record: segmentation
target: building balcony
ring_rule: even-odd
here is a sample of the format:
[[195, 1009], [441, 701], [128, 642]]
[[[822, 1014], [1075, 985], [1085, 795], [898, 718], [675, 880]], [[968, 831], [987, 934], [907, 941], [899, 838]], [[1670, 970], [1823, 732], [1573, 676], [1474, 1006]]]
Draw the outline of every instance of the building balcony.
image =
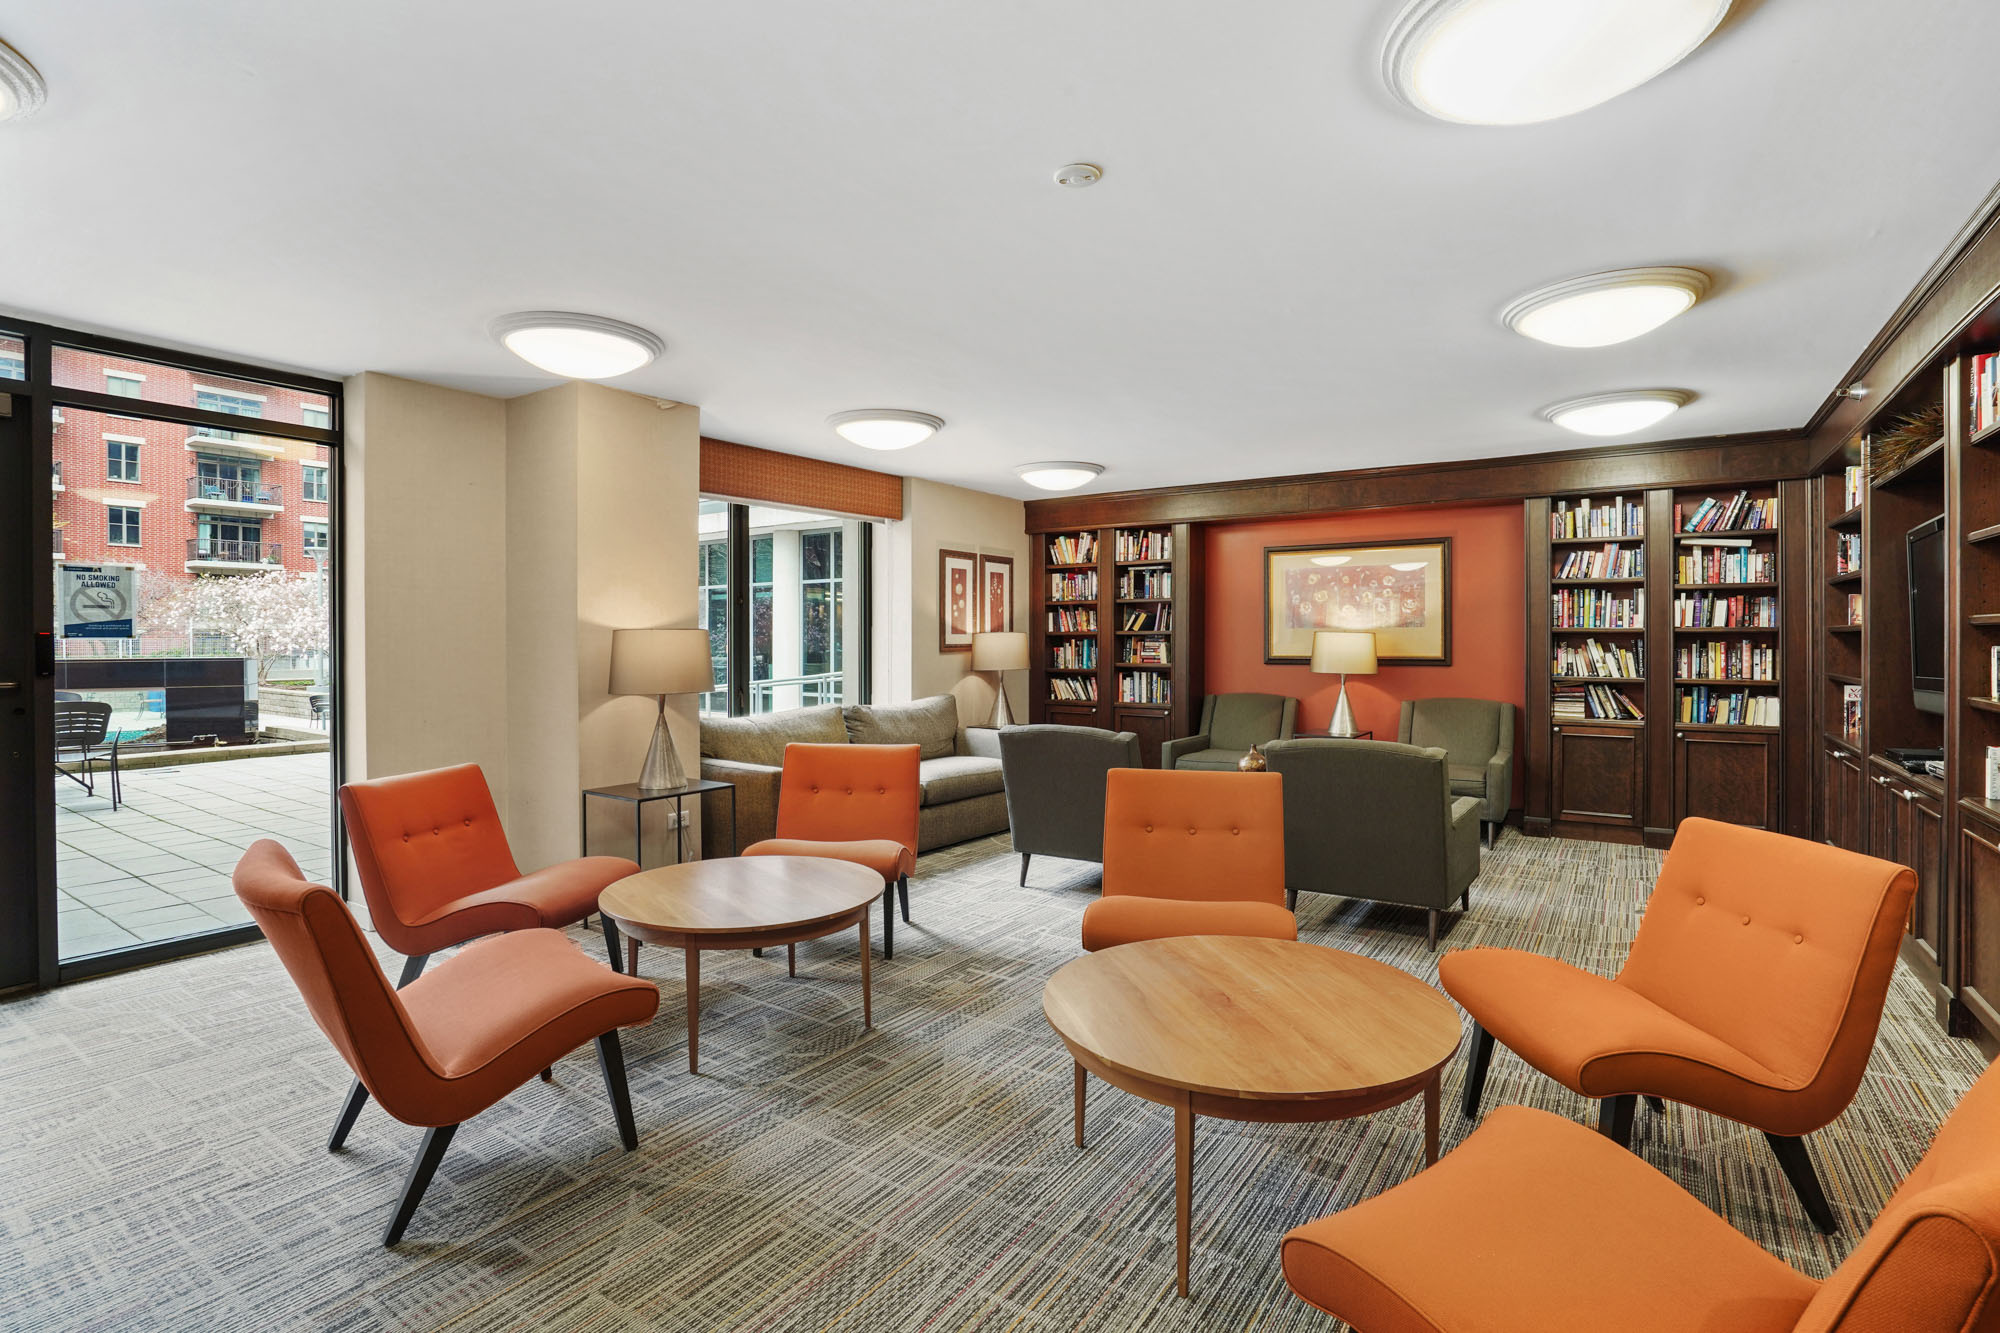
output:
[[202, 433], [197, 427], [197, 433], [186, 438], [183, 444], [186, 450], [195, 453], [266, 460], [282, 457], [285, 452], [284, 446], [263, 438], [247, 435], [231, 438]]
[[52, 490], [59, 493], [66, 490], [63, 480], [63, 463], [59, 460], [52, 460]]
[[283, 486], [252, 480], [221, 479], [192, 476], [187, 478], [185, 510], [204, 512], [275, 514], [283, 509]]
[[65, 557], [65, 547], [64, 530], [59, 527], [53, 529], [53, 559], [60, 560]]
[[192, 573], [217, 573], [255, 571], [283, 567], [280, 543], [196, 537], [187, 540], [186, 571]]

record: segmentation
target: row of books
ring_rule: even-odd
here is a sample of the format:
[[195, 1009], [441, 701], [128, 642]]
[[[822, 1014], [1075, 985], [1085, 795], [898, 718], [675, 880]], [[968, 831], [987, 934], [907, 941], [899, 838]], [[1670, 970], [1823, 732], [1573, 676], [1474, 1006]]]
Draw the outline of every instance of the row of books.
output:
[[1118, 561], [1164, 561], [1172, 558], [1172, 534], [1166, 531], [1122, 530], [1116, 531], [1114, 545], [1114, 559]]
[[1744, 640], [1731, 643], [1718, 640], [1685, 644], [1676, 649], [1674, 670], [1676, 678], [1725, 679], [1775, 683], [1778, 653], [1775, 646]]
[[1121, 599], [1170, 599], [1172, 595], [1172, 574], [1168, 569], [1129, 569], [1119, 576], [1117, 596]]
[[1047, 612], [1049, 633], [1073, 633], [1090, 634], [1098, 631], [1097, 612], [1094, 608], [1052, 607]]
[[1971, 360], [1969, 375], [1971, 393], [1970, 428], [1973, 433], [1978, 433], [2000, 421], [2000, 353], [1985, 353], [1974, 356]]
[[1048, 547], [1048, 560], [1055, 564], [1093, 564], [1097, 558], [1097, 540], [1093, 533], [1082, 534], [1058, 536], [1050, 539]]
[[1050, 699], [1055, 702], [1082, 702], [1095, 703], [1098, 699], [1097, 677], [1093, 676], [1058, 676], [1049, 678]]
[[1717, 690], [1704, 686], [1683, 688], [1677, 704], [1678, 722], [1689, 724], [1767, 726], [1780, 726], [1780, 698], [1771, 694], [1752, 694], [1743, 690]]
[[1643, 591], [1633, 595], [1592, 588], [1561, 588], [1552, 593], [1552, 622], [1554, 628], [1645, 628], [1645, 603]]
[[1836, 536], [1835, 575], [1842, 575], [1857, 572], [1862, 568], [1862, 538], [1859, 532], [1838, 532]]
[[1622, 547], [1616, 544], [1608, 544], [1600, 550], [1581, 548], [1568, 552], [1554, 568], [1553, 577], [1558, 580], [1575, 580], [1605, 578], [1643, 578], [1643, 551], [1636, 547]]
[[1643, 720], [1643, 710], [1622, 692], [1605, 685], [1565, 685], [1555, 688], [1552, 695], [1551, 714], [1554, 720]]
[[1601, 644], [1592, 637], [1581, 644], [1563, 643], [1557, 645], [1553, 662], [1553, 675], [1574, 678], [1597, 677], [1617, 677], [1638, 678], [1644, 676], [1644, 641], [1642, 637], [1629, 644]]
[[1567, 500], [1557, 501], [1551, 511], [1551, 537], [1558, 540], [1594, 537], [1640, 537], [1643, 533], [1643, 510], [1639, 503], [1626, 501], [1618, 495], [1608, 505], [1583, 498], [1573, 505]]
[[1098, 577], [1095, 570], [1076, 572], [1056, 572], [1049, 575], [1049, 600], [1057, 602], [1095, 601], [1098, 594]]
[[1675, 597], [1673, 625], [1682, 628], [1776, 627], [1779, 603], [1776, 597], [1768, 595], [1750, 596], [1741, 595], [1727, 596], [1705, 593], [1690, 593]]
[[1722, 530], [1758, 530], [1775, 529], [1778, 525], [1778, 501], [1775, 496], [1752, 501], [1746, 491], [1740, 491], [1726, 501], [1711, 497], [1705, 499], [1691, 511], [1683, 514], [1683, 505], [1676, 503], [1674, 513], [1676, 530], [1685, 534]]
[[1069, 639], [1050, 645], [1050, 668], [1060, 670], [1080, 670], [1093, 669], [1097, 664], [1097, 645], [1094, 639]]
[[1121, 665], [1164, 667], [1170, 666], [1170, 641], [1165, 638], [1149, 638], [1122, 639], [1119, 660]]
[[1125, 609], [1121, 614], [1119, 628], [1128, 632], [1143, 631], [1165, 633], [1172, 629], [1172, 609], [1169, 605], [1152, 608], [1134, 607]]
[[1776, 553], [1713, 547], [1702, 547], [1685, 551], [1676, 561], [1676, 582], [1683, 584], [1777, 582], [1778, 573]]
[[1859, 465], [1851, 465], [1844, 468], [1842, 478], [1842, 513], [1851, 512], [1861, 506], [1866, 490], [1865, 469]]
[[1861, 742], [1862, 720], [1862, 687], [1858, 685], [1842, 685], [1840, 727], [1843, 737], [1852, 744], [1859, 746]]
[[1168, 676], [1156, 671], [1147, 670], [1123, 671], [1118, 677], [1119, 703], [1166, 705], [1171, 702], [1171, 682]]
[[1863, 625], [1863, 598], [1861, 593], [1848, 593], [1846, 603], [1846, 624], [1851, 625]]

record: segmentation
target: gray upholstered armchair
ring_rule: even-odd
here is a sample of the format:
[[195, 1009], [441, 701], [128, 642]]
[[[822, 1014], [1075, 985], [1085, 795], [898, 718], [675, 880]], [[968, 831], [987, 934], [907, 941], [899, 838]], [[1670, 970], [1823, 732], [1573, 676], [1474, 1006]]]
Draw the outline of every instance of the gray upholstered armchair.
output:
[[1444, 750], [1366, 740], [1299, 739], [1272, 743], [1266, 750], [1268, 768], [1284, 778], [1285, 856], [1288, 899], [1293, 906], [1300, 890], [1427, 908], [1427, 938], [1435, 950], [1441, 912], [1456, 902], [1469, 909], [1470, 887], [1480, 871], [1479, 801], [1450, 792]]
[[1002, 728], [998, 736], [1013, 846], [1021, 857], [1020, 883], [1024, 886], [1032, 854], [1038, 853], [1062, 858], [1102, 862], [1106, 775], [1110, 769], [1142, 767], [1140, 743], [1136, 734], [1073, 726], [1037, 724]]
[[1298, 700], [1278, 695], [1240, 693], [1207, 696], [1203, 707], [1198, 735], [1166, 742], [1161, 749], [1162, 769], [1234, 770], [1251, 747], [1293, 738]]
[[1481, 699], [1435, 698], [1403, 702], [1397, 739], [1404, 744], [1443, 748], [1448, 754], [1447, 764], [1453, 794], [1478, 798], [1481, 803], [1482, 835], [1489, 844], [1507, 818], [1511, 803], [1514, 739], [1514, 709], [1511, 703]]

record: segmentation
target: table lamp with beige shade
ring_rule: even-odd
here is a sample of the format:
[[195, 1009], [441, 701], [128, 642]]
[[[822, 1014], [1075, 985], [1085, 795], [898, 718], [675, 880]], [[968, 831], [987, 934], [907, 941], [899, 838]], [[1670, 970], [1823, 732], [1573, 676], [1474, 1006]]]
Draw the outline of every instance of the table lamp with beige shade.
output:
[[609, 693], [621, 695], [650, 695], [658, 698], [656, 726], [637, 785], [642, 792], [653, 793], [675, 790], [688, 783], [669, 731], [666, 709], [668, 696], [704, 693], [715, 688], [708, 630], [699, 628], [614, 629], [611, 655]]
[[996, 697], [993, 714], [988, 724], [995, 729], [1014, 725], [1005, 690], [1005, 672], [1028, 669], [1029, 663], [1028, 635], [1024, 632], [983, 632], [972, 635], [971, 670], [994, 672]]
[[1347, 696], [1346, 679], [1349, 674], [1375, 674], [1378, 668], [1374, 633], [1369, 632], [1320, 630], [1314, 633], [1309, 670], [1321, 674], [1338, 674], [1341, 678], [1340, 690], [1328, 734], [1339, 737], [1353, 737], [1359, 733]]

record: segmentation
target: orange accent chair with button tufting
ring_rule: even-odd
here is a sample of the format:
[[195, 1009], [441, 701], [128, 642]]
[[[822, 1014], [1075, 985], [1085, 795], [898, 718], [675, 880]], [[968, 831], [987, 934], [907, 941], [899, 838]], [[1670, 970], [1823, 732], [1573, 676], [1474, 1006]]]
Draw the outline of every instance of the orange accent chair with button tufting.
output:
[[879, 873], [884, 881], [883, 958], [892, 958], [896, 899], [900, 897], [902, 921], [910, 922], [908, 880], [915, 867], [921, 797], [919, 745], [832, 744], [792, 743], [785, 747], [775, 827], [777, 836], [754, 844], [742, 851], [744, 856], [809, 856], [849, 861]]
[[1114, 769], [1107, 772], [1102, 896], [1085, 910], [1082, 923], [1082, 947], [1093, 951], [1139, 940], [1199, 935], [1223, 935], [1297, 939], [1296, 917], [1285, 906], [1283, 780], [1279, 774], [1191, 770]]
[[1660, 1113], [1673, 1100], [1762, 1130], [1812, 1222], [1829, 1235], [1836, 1225], [1802, 1139], [1842, 1114], [1859, 1085], [1873, 1046], [1915, 885], [1913, 871], [1893, 863], [1778, 834], [1692, 817], [1679, 826], [1622, 970], [1611, 980], [1542, 956], [1510, 950], [1475, 949], [1447, 954], [1439, 963], [1440, 984], [1476, 1021], [1464, 1091], [1463, 1113], [1475, 1118], [1495, 1040], [1574, 1092], [1601, 1101], [1599, 1128], [1617, 1143], [1628, 1145], [1639, 1097]]

